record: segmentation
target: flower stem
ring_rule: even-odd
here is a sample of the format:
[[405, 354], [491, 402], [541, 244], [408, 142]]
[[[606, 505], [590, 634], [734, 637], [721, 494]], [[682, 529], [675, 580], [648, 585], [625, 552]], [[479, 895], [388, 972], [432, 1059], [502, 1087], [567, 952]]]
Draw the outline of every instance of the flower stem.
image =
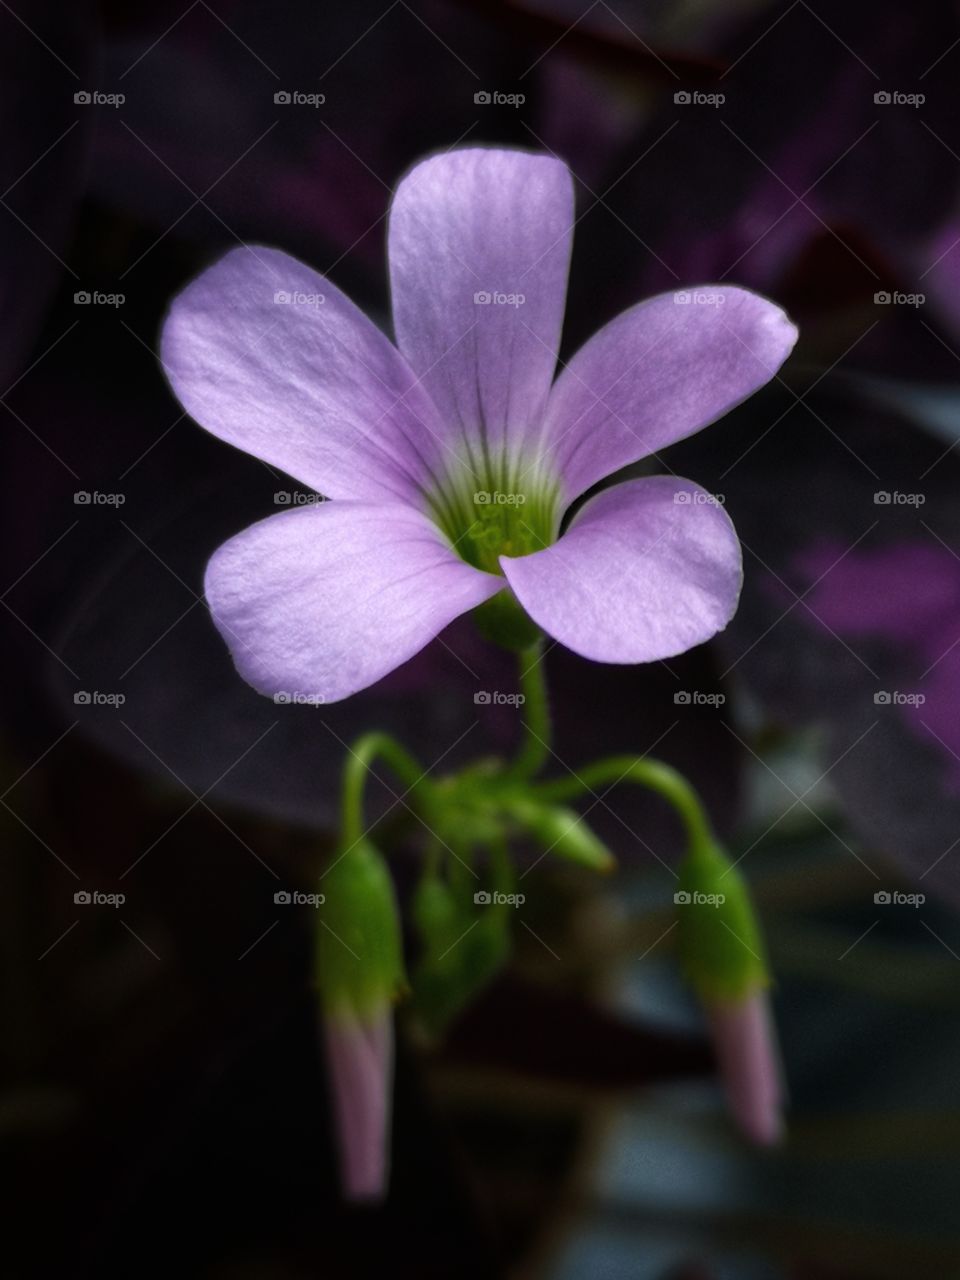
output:
[[371, 732], [358, 739], [350, 751], [344, 771], [342, 797], [342, 837], [347, 847], [351, 847], [362, 839], [365, 831], [363, 816], [363, 794], [372, 763], [378, 757], [382, 757], [407, 786], [409, 790], [424, 786], [424, 772], [406, 750], [390, 736], [381, 732]]
[[519, 754], [508, 771], [510, 777], [517, 779], [529, 778], [542, 768], [550, 753], [551, 724], [543, 661], [544, 653], [542, 639], [519, 652], [521, 691], [524, 697], [523, 708], [523, 719], [524, 737]]
[[563, 801], [573, 798], [597, 786], [627, 782], [645, 786], [657, 792], [671, 804], [682, 820], [688, 836], [691, 855], [705, 853], [713, 847], [713, 837], [708, 817], [694, 788], [680, 773], [662, 762], [629, 756], [618, 756], [599, 761], [582, 769], [576, 777], [540, 784], [536, 789], [537, 798], [549, 801]]

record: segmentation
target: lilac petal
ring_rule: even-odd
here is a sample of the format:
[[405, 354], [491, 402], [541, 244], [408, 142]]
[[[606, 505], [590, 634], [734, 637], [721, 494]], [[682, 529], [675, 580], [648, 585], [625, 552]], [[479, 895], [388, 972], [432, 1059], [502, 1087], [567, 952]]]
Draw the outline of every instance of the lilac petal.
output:
[[773, 378], [792, 349], [798, 332], [780, 308], [749, 291], [732, 287], [707, 286], [656, 296], [620, 314], [582, 347], [558, 379], [549, 400], [544, 427], [544, 446], [554, 458], [568, 501], [615, 471], [689, 435], [717, 419]]
[[759, 1145], [770, 1146], [779, 1141], [783, 1133], [782, 1112], [783, 1096], [775, 1032], [766, 993], [758, 990], [741, 1002], [716, 1004], [707, 1009], [714, 1046], [730, 1108], [737, 1125], [748, 1138]]
[[173, 303], [163, 329], [161, 357], [173, 390], [189, 414], [211, 433], [282, 470], [329, 497], [421, 501], [421, 490], [433, 488], [442, 450], [437, 414], [407, 364], [386, 338], [343, 293], [310, 268], [276, 249], [253, 246], [234, 249], [185, 288]]
[[[517, 447], [536, 436], [554, 372], [562, 325], [573, 221], [573, 183], [565, 164], [546, 156], [506, 150], [463, 149], [433, 157], [416, 166], [397, 188], [390, 213], [389, 250], [395, 332], [399, 348], [422, 379], [452, 432], [476, 449], [482, 445], [494, 454], [508, 442]], [[511, 296], [524, 299], [516, 305], [500, 300]]]
[[347, 1198], [353, 1200], [379, 1200], [386, 1194], [389, 1160], [389, 1135], [393, 1064], [393, 1032], [391, 1010], [385, 1008], [368, 1020], [340, 1013], [323, 1017], [323, 1030], [339, 1149], [342, 1185]]
[[477, 570], [457, 559], [430, 521], [410, 507], [334, 502], [278, 514], [251, 526], [216, 550], [206, 569], [205, 590], [214, 620], [230, 648], [239, 673], [255, 688], [280, 700], [333, 703], [370, 685], [417, 653], [454, 618], [501, 590], [503, 580]]
[[503, 570], [522, 606], [545, 631], [578, 654], [596, 661], [623, 663], [649, 662], [679, 654], [705, 641], [726, 626], [736, 609], [742, 579], [740, 546], [731, 522], [717, 501], [692, 482], [669, 476], [654, 476], [613, 486], [588, 501], [556, 544], [522, 558], [500, 557]]

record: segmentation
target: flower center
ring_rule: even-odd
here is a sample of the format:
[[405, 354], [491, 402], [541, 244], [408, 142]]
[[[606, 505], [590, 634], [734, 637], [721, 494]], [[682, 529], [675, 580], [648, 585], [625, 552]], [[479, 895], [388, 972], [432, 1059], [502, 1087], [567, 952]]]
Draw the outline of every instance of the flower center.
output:
[[499, 560], [500, 555], [521, 556], [543, 549], [555, 540], [559, 523], [559, 487], [542, 475], [515, 467], [512, 480], [507, 469], [500, 476], [479, 476], [487, 488], [469, 488], [468, 484], [477, 484], [477, 475], [471, 475], [434, 496], [431, 503], [434, 517], [462, 559], [480, 570], [502, 576]]

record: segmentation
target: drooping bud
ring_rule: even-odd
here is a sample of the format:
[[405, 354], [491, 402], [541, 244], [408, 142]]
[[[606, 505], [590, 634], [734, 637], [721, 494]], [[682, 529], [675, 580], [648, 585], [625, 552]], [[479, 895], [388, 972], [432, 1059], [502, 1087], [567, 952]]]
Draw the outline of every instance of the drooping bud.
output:
[[518, 798], [510, 802], [509, 811], [516, 821], [535, 838], [545, 851], [598, 872], [609, 872], [616, 866], [615, 858], [576, 811], [563, 806], [541, 803], [524, 798]]
[[325, 905], [319, 917], [316, 944], [316, 983], [320, 998], [344, 1191], [350, 1199], [378, 1199], [385, 1193], [388, 1174], [393, 1052], [392, 1003], [405, 985], [399, 920], [391, 878], [383, 859], [370, 841], [362, 840], [337, 858], [323, 878]]
[[744, 1134], [759, 1145], [771, 1145], [782, 1135], [782, 1077], [767, 992], [770, 980], [759, 926], [745, 881], [721, 849], [711, 842], [698, 843], [680, 866], [677, 893], [679, 951], [683, 970], [704, 1004], [731, 1114]]

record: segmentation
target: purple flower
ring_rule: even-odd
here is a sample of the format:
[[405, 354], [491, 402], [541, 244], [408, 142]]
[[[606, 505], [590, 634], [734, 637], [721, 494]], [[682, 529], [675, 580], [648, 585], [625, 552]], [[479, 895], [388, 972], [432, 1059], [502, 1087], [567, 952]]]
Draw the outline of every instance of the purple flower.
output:
[[571, 173], [555, 159], [513, 151], [466, 149], [433, 157], [415, 167], [395, 193], [390, 215], [389, 251], [396, 347], [330, 282], [275, 249], [234, 249], [175, 299], [163, 333], [163, 362], [182, 405], [207, 429], [335, 501], [276, 514], [239, 534], [214, 553], [206, 573], [206, 598], [243, 678], [263, 693], [299, 692], [332, 703], [368, 686], [413, 656], [454, 618], [507, 591], [545, 632], [587, 659], [621, 663], [647, 662], [681, 653], [722, 630], [735, 610], [741, 583], [740, 546], [726, 513], [700, 487], [671, 475], [637, 479], [603, 490], [581, 506], [561, 536], [561, 518], [575, 500], [608, 476], [705, 426], [771, 379], [791, 349], [797, 332], [780, 309], [746, 290], [721, 287], [653, 298], [624, 312], [588, 341], [554, 382], [574, 217]]

